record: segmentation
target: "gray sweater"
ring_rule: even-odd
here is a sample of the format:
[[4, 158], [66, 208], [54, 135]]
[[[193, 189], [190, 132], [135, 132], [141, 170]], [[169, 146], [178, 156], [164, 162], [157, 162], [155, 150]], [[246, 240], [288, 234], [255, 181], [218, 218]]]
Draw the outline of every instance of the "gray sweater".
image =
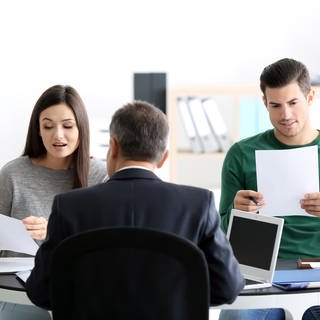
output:
[[[71, 170], [55, 170], [33, 165], [28, 156], [23, 156], [9, 162], [0, 169], [0, 213], [6, 215], [16, 218], [21, 219], [31, 215], [35, 216], [48, 218], [50, 214], [53, 199], [56, 194], [63, 193], [72, 189], [73, 181], [73, 175]], [[89, 178], [89, 186], [97, 184], [106, 180], [107, 174], [105, 163], [101, 162], [96, 159], [91, 159], [90, 163]]]

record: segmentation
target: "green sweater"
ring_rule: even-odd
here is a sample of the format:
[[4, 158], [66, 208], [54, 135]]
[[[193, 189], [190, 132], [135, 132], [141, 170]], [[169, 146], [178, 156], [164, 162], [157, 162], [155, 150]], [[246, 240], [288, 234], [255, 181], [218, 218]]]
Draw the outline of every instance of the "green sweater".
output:
[[[275, 138], [273, 130], [269, 130], [262, 133], [235, 143], [229, 150], [227, 154], [222, 168], [221, 193], [220, 205], [221, 223], [222, 229], [226, 232], [229, 220], [231, 210], [233, 206], [233, 201], [237, 191], [242, 190], [257, 190], [256, 170], [255, 161], [255, 150], [264, 150], [287, 149], [316, 145], [320, 146], [320, 137], [317, 137], [312, 143], [299, 146], [289, 146], [282, 143]], [[279, 258], [316, 257], [320, 257], [320, 217], [311, 216], [284, 216], [284, 225], [279, 254]], [[310, 192], [315, 192], [318, 190], [310, 190]]]

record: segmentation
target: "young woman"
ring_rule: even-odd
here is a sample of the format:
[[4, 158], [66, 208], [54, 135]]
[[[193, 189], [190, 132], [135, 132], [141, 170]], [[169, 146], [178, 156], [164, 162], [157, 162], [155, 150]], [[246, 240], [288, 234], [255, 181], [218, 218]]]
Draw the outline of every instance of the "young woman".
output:
[[[23, 155], [11, 161], [2, 167], [0, 171], [0, 213], [22, 220], [31, 237], [39, 243], [46, 238], [46, 229], [53, 199], [56, 194], [65, 192], [75, 188], [82, 188], [103, 182], [107, 176], [106, 167], [104, 163], [90, 157], [89, 148], [89, 121], [83, 101], [75, 89], [69, 86], [56, 85], [47, 89], [40, 97], [35, 105], [30, 119], [26, 142]], [[6, 251], [1, 251], [2, 256], [18, 256], [19, 254]], [[8, 304], [3, 304], [0, 316], [2, 320], [3, 312], [9, 312]], [[32, 319], [37, 319], [36, 315], [30, 315]], [[14, 312], [15, 316], [18, 309], [17, 305]], [[22, 319], [27, 319], [27, 313]]]

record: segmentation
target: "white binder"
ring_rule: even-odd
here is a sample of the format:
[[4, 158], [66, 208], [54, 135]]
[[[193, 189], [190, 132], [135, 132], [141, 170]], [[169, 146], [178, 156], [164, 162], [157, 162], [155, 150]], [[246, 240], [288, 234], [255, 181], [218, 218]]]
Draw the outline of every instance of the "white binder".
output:
[[232, 145], [232, 141], [230, 136], [229, 131], [222, 116], [217, 104], [214, 98], [207, 98], [202, 100], [202, 106], [206, 116], [210, 128], [212, 133], [216, 138], [219, 144], [220, 151], [226, 152], [230, 147]]
[[219, 146], [217, 141], [211, 130], [204, 111], [202, 107], [202, 98], [198, 97], [188, 97], [188, 103], [189, 109], [196, 133], [198, 136], [204, 152], [215, 152], [219, 151]]
[[180, 115], [182, 119], [184, 129], [189, 140], [191, 149], [194, 152], [202, 152], [203, 150], [201, 143], [197, 134], [189, 111], [187, 99], [185, 98], [178, 98], [177, 103], [177, 107]]

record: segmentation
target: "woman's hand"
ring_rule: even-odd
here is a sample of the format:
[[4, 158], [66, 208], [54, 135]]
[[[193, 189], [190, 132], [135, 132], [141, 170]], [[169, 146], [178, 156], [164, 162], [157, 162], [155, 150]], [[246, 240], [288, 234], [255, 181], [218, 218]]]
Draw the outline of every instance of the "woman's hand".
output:
[[23, 219], [22, 220], [22, 221], [26, 229], [29, 233], [32, 238], [38, 240], [43, 240], [46, 238], [47, 230], [47, 220], [43, 217], [42, 217], [29, 216]]

